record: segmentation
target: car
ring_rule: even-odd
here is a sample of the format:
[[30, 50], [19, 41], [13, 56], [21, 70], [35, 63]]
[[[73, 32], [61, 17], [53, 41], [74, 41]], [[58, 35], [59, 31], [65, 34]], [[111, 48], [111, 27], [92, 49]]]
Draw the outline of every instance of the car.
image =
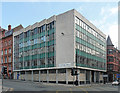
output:
[[119, 85], [120, 83], [116, 80], [112, 82], [112, 85]]

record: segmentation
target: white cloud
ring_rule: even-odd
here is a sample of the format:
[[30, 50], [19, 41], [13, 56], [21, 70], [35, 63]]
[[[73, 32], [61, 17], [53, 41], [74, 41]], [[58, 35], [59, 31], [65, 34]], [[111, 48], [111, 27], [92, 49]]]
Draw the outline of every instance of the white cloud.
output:
[[118, 20], [117, 19], [118, 7], [112, 7], [108, 5], [106, 5], [106, 6], [101, 8], [100, 15], [100, 19], [92, 20], [91, 21], [93, 24], [97, 26], [97, 28], [99, 28], [102, 32], [106, 34], [107, 37], [109, 34], [113, 43], [117, 48], [118, 44], [118, 22], [117, 24]]
[[118, 7], [114, 7], [110, 9], [111, 14], [117, 14], [118, 10]]
[[100, 14], [103, 15], [105, 12], [105, 8], [103, 7], [102, 6]]
[[109, 26], [108, 31], [108, 36], [109, 34], [113, 43], [117, 48], [118, 44], [118, 24], [116, 22], [115, 24], [111, 24], [111, 26]]
[[116, 15], [118, 12], [118, 7], [117, 6], [113, 7], [109, 6], [111, 5], [107, 5], [103, 7], [102, 6], [100, 13], [100, 15], [105, 16], [105, 15], [109, 17], [109, 16]]

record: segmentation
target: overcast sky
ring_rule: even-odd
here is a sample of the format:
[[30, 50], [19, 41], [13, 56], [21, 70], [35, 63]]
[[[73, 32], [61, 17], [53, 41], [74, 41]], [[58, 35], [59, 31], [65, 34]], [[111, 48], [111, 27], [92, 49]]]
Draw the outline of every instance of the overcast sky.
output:
[[[105, 33], [107, 37], [109, 34], [111, 38], [114, 45], [117, 46], [118, 40], [118, 3], [116, 2], [2, 2], [2, 28], [8, 29], [7, 28], [7, 27], [10, 23], [11, 24], [13, 28], [14, 27], [20, 24], [21, 24], [25, 27], [29, 25], [31, 25], [42, 20], [46, 18], [48, 18], [53, 15], [57, 15], [64, 12], [69, 10], [71, 9], [75, 9], [78, 11], [86, 18], [91, 22], [104, 33]], [[29, 0], [31, 1], [33, 0]]]

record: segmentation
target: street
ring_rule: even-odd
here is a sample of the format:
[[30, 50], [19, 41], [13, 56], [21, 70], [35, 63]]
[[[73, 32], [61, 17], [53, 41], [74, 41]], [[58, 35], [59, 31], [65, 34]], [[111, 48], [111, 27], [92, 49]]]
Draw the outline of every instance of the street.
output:
[[39, 92], [40, 90], [40, 93], [118, 93], [118, 87], [120, 86], [113, 86], [110, 84], [100, 84], [84, 85], [77, 86], [69, 85], [62, 84], [48, 83], [43, 83], [27, 81], [13, 80], [9, 80], [5, 79], [3, 82], [3, 87], [5, 87], [9, 88], [9, 92], [7, 93], [12, 93], [13, 90], [14, 92], [15, 93], [15, 90], [18, 93], [18, 92], [22, 93], [20, 92], [24, 93], [22, 92], [27, 93], [25, 92], [30, 93], [30, 91], [32, 91], [31, 93], [35, 92]]

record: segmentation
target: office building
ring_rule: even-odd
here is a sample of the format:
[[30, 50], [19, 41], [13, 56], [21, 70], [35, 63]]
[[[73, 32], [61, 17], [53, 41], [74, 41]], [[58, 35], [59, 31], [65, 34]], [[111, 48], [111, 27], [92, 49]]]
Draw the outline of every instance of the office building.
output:
[[103, 82], [103, 75], [106, 71], [106, 35], [103, 33], [85, 18], [78, 12], [74, 9], [58, 15], [55, 15], [47, 19], [45, 19], [41, 21], [22, 29], [14, 33], [13, 34], [14, 38], [12, 39], [14, 40], [13, 49], [14, 49], [13, 54], [14, 54], [13, 63], [14, 79], [19, 79], [26, 80], [49, 82], [64, 83], [68, 84], [71, 83], [76, 80], [75, 76], [71, 76], [71, 69], [74, 68], [77, 72], [78, 73], [77, 78], [80, 84], [87, 83], [98, 82]]

